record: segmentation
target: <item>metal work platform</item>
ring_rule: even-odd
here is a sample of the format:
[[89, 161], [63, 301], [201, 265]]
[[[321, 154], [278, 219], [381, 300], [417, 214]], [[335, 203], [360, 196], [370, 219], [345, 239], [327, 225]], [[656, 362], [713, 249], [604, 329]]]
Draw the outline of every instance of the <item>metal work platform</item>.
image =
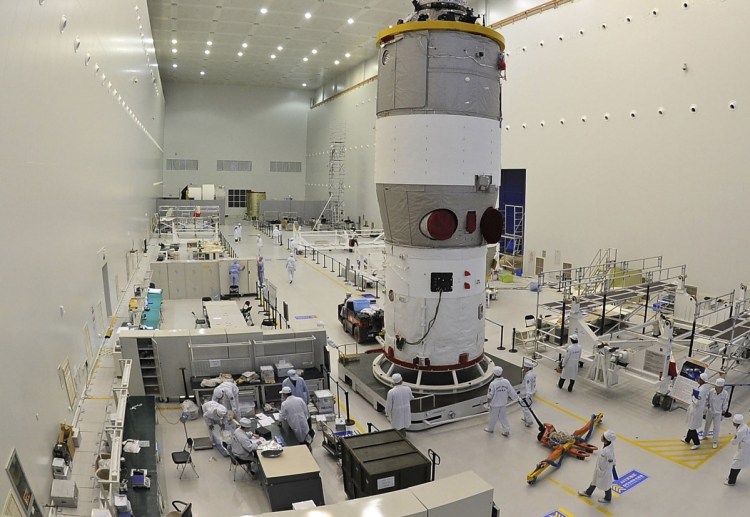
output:
[[[419, 395], [415, 395], [415, 399], [411, 401], [412, 422], [407, 430], [416, 431], [427, 429], [486, 412], [484, 405], [487, 400], [487, 384], [462, 393]], [[372, 405], [378, 411], [384, 411], [389, 387], [379, 382], [372, 373], [373, 356], [369, 354], [361, 354], [358, 360], [351, 360], [347, 363], [339, 362], [339, 379], [349, 385]], [[485, 353], [496, 365], [503, 367], [504, 375], [517, 390], [521, 388], [522, 380], [521, 367], [510, 363], [493, 355]]]

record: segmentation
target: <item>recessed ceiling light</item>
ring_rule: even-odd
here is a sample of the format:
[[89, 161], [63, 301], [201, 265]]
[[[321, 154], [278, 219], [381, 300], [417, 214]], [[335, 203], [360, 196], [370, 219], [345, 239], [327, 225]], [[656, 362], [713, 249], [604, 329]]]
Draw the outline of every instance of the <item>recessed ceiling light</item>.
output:
[[203, 52], [207, 55], [211, 54], [210, 53], [210, 50], [208, 49], [207, 49]]
[[241, 57], [245, 54], [244, 53], [240, 51], [240, 52], [237, 53], [238, 56]]
[[266, 14], [268, 11], [268, 9], [264, 7], [260, 9], [261, 14]]
[[303, 57], [303, 61], [306, 62], [308, 61], [308, 57]]
[[178, 66], [178, 64], [174, 63], [172, 65], [173, 68], [177, 68]]
[[307, 83], [302, 83], [302, 87], [306, 87], [307, 85]]
[[283, 46], [279, 45], [278, 47], [277, 45], [277, 50], [279, 51], [283, 51]]
[[339, 60], [335, 60], [334, 63], [335, 65], [339, 65], [340, 63], [340, 61]]
[[345, 52], [345, 57], [348, 58], [352, 57], [351, 56], [351, 55], [348, 51], [346, 54]]
[[206, 75], [205, 74], [205, 71], [201, 71], [200, 74], [202, 76]]
[[271, 54], [271, 59], [276, 59], [277, 56], [275, 54]]
[[171, 42], [173, 45], [176, 44], [177, 44], [177, 40], [176, 39], [172, 39]]
[[172, 48], [172, 53], [177, 53], [177, 49], [176, 48]]
[[310, 19], [311, 17], [312, 16], [310, 12], [306, 12], [304, 15], [304, 16], [306, 19]]
[[354, 19], [352, 18], [348, 18], [347, 22], [348, 24], [352, 24], [354, 23]]
[[210, 40], [209, 40], [206, 42], [208, 46], [212, 46], [213, 44], [214, 43]]
[[245, 42], [246, 43], [242, 43], [242, 47], [245, 48], [249, 47], [247, 46], [249, 45]]
[[318, 51], [316, 49], [312, 49], [311, 53], [315, 55], [315, 53], [316, 55]]

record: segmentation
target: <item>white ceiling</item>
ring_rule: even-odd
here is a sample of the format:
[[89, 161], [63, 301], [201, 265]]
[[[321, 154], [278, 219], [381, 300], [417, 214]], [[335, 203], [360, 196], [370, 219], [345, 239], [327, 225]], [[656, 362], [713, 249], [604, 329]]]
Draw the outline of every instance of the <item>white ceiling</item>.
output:
[[[375, 35], [413, 11], [410, 0], [148, 0], [149, 13], [161, 78], [165, 81], [195, 82], [202, 81], [217, 83], [299, 88], [305, 83], [309, 89], [320, 87], [324, 81], [375, 54]], [[309, 19], [303, 17], [307, 11], [313, 16]], [[265, 15], [259, 11], [264, 7], [269, 10]], [[352, 25], [347, 22], [350, 17], [355, 21]], [[242, 48], [242, 42], [249, 44], [247, 48]], [[203, 52], [210, 49], [210, 56]]]

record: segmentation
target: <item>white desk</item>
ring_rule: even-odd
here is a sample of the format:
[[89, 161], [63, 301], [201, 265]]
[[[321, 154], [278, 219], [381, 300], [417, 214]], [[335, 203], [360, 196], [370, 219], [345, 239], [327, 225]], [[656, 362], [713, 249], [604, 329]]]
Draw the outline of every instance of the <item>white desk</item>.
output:
[[211, 328], [246, 328], [247, 324], [236, 301], [220, 301], [204, 302], [207, 317]]

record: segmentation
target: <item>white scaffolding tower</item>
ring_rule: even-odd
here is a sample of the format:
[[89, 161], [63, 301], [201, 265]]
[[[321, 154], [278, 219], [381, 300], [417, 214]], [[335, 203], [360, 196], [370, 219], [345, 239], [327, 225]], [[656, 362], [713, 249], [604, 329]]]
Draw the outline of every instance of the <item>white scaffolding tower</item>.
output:
[[316, 222], [314, 229], [318, 231], [323, 218], [330, 229], [339, 229], [344, 227], [344, 207], [345, 169], [345, 157], [346, 153], [345, 142], [345, 126], [337, 126], [331, 129], [330, 136], [329, 161], [328, 166], [328, 200]]

